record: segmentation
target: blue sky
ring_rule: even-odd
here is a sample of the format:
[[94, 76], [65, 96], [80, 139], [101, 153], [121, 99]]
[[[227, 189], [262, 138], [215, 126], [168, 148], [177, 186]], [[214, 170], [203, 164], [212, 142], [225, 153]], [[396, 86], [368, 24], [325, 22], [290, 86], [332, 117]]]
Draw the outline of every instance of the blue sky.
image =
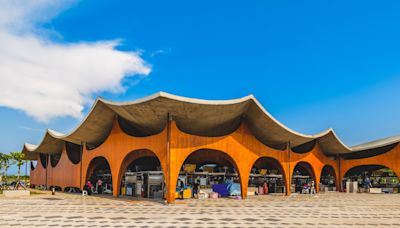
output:
[[[24, 142], [39, 143], [46, 127], [65, 133], [73, 129], [87, 112], [95, 96], [100, 96], [113, 100], [131, 100], [162, 91], [184, 96], [207, 99], [230, 99], [252, 94], [280, 121], [292, 129], [303, 133], [314, 134], [332, 127], [346, 144], [353, 145], [377, 139], [400, 134], [400, 106], [396, 104], [400, 97], [400, 26], [399, 2], [391, 1], [377, 3], [373, 1], [337, 1], [333, 3], [322, 1], [211, 1], [88, 1], [68, 1], [56, 6], [40, 6], [46, 17], [32, 13], [28, 14], [36, 20], [28, 26], [10, 25], [21, 29], [5, 30], [16, 37], [24, 37], [21, 33], [65, 49], [66, 51], [83, 43], [92, 51], [100, 41], [112, 41], [118, 44], [107, 48], [111, 56], [125, 54], [127, 58], [143, 61], [134, 65], [124, 66], [116, 65], [110, 73], [116, 77], [117, 86], [109, 88], [103, 84], [95, 87], [81, 88], [71, 96], [80, 95], [76, 102], [77, 111], [64, 116], [42, 103], [35, 105], [36, 112], [27, 111], [37, 95], [22, 96], [10, 101], [2, 102], [10, 93], [0, 94], [0, 115], [2, 120], [0, 152], [20, 150]], [[78, 67], [71, 73], [79, 75], [80, 84], [97, 82], [97, 72]], [[107, 62], [120, 61], [116, 57], [112, 59], [105, 58], [92, 61], [104, 72], [108, 73]], [[72, 88], [76, 83], [64, 79], [70, 75], [65, 75], [55, 79]], [[43, 51], [43, 59], [57, 59], [58, 55]], [[51, 100], [48, 104], [57, 104], [70, 96], [63, 95], [61, 100]], [[63, 67], [64, 57], [62, 61], [53, 63], [58, 69]], [[0, 75], [6, 71], [1, 71], [3, 59], [0, 55]], [[12, 89], [23, 94], [19, 87]], [[45, 66], [52, 68], [52, 61]], [[80, 71], [92, 73], [88, 76]], [[33, 11], [27, 6], [26, 12]], [[1, 80], [8, 80], [7, 75]], [[43, 50], [49, 46], [42, 45]]]

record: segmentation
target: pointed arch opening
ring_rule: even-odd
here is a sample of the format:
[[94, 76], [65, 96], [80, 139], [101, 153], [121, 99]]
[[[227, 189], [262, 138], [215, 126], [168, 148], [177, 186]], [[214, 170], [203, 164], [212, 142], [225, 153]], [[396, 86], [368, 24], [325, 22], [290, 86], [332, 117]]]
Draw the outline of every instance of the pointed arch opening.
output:
[[388, 193], [399, 193], [398, 188], [400, 184], [398, 177], [394, 171], [388, 167], [381, 165], [360, 165], [352, 168], [347, 171], [344, 176], [342, 185], [343, 187], [343, 191], [356, 192], [369, 192], [372, 188], [377, 191]]
[[54, 154], [50, 154], [50, 161], [51, 167], [55, 168], [57, 165], [61, 157], [61, 153], [58, 153]]
[[158, 199], [164, 198], [165, 192], [165, 184], [164, 173], [159, 159], [155, 153], [150, 150], [146, 149], [131, 151], [124, 159], [120, 168], [120, 173], [118, 178], [119, 184], [119, 196], [136, 197]]
[[300, 193], [305, 194], [314, 193], [314, 192], [316, 188], [316, 176], [314, 171], [312, 167], [309, 163], [305, 162], [298, 162], [295, 167], [292, 175], [291, 190], [292, 193]]
[[82, 146], [80, 145], [68, 142], [65, 142], [66, 152], [67, 156], [69, 159], [73, 164], [77, 164], [81, 162], [81, 156]]
[[40, 162], [43, 168], [46, 169], [48, 164], [48, 162], [49, 158], [48, 160], [49, 155], [47, 154], [42, 154], [41, 152], [40, 157]]
[[210, 149], [201, 149], [193, 152], [185, 159], [178, 177], [177, 186], [177, 191], [174, 197], [184, 199], [184, 198], [201, 197], [209, 197], [213, 198], [235, 196], [240, 196], [241, 192], [240, 175], [238, 171], [237, 165], [233, 159], [226, 153], [222, 151]]
[[336, 173], [334, 169], [331, 165], [325, 165], [322, 170], [321, 172], [320, 181], [320, 191], [326, 191], [324, 192], [333, 191], [337, 191], [337, 187], [336, 178], [337, 178]]
[[248, 192], [250, 194], [262, 195], [272, 193], [286, 193], [285, 184], [285, 174], [282, 166], [279, 161], [273, 158], [269, 157], [259, 157], [255, 162], [253, 166], [249, 177]]
[[87, 190], [90, 195], [90, 193], [101, 194], [112, 194], [113, 189], [112, 188], [112, 175], [109, 163], [105, 157], [100, 156], [92, 159], [88, 167], [84, 189]]
[[35, 160], [31, 160], [30, 163], [30, 171], [34, 171], [36, 169], [37, 165], [37, 161]]

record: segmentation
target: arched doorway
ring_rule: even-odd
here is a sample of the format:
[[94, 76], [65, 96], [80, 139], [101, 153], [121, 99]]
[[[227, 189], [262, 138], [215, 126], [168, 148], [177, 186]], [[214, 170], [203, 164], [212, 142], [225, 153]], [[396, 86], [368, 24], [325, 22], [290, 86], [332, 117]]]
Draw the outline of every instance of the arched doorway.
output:
[[[95, 157], [90, 163], [88, 167], [87, 175], [86, 176], [85, 187], [84, 189], [88, 190], [95, 194], [112, 194], [113, 190], [112, 185], [112, 176], [110, 166], [106, 158], [102, 157]], [[88, 181], [90, 181], [89, 185], [93, 185], [92, 186], [88, 186]]]
[[314, 190], [316, 187], [316, 180], [314, 171], [310, 164], [306, 162], [300, 162], [296, 164], [296, 165], [293, 172], [291, 186], [291, 192], [294, 193], [310, 193], [311, 191], [312, 184], [314, 184]]
[[202, 149], [193, 152], [187, 157], [182, 166], [178, 177], [177, 186], [177, 191], [175, 195], [178, 198], [190, 198], [196, 196], [201, 197], [210, 197], [212, 198], [234, 196], [240, 196], [241, 194], [240, 176], [236, 165], [232, 158], [224, 152], [210, 149]]
[[273, 158], [267, 157], [262, 157], [257, 159], [252, 168], [249, 178], [248, 193], [251, 194], [256, 194], [260, 195], [272, 193], [286, 193], [285, 184], [285, 177], [283, 169], [279, 161]]
[[331, 191], [337, 191], [336, 174], [334, 168], [330, 165], [325, 165], [322, 170], [321, 172], [320, 185], [320, 191], [326, 191], [324, 192]]
[[394, 172], [393, 170], [385, 166], [379, 165], [362, 165], [351, 168], [347, 171], [344, 176], [342, 185], [344, 191], [355, 192], [368, 192], [370, 188], [374, 188], [375, 190], [384, 192], [389, 193], [398, 193], [398, 188], [400, 185], [398, 176]]
[[160, 161], [157, 156], [153, 152], [149, 150], [144, 149], [142, 150], [136, 150], [129, 153], [123, 161], [120, 169], [121, 177], [120, 179], [119, 194], [123, 196], [134, 197], [140, 197], [147, 198], [160, 199], [164, 198], [164, 193], [165, 185], [164, 174], [161, 165]]

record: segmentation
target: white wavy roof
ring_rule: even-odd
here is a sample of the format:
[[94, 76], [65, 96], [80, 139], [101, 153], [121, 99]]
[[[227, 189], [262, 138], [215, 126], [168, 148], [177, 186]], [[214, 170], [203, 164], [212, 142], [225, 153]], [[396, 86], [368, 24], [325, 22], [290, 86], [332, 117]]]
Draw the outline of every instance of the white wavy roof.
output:
[[67, 135], [48, 129], [39, 145], [25, 144], [23, 150], [28, 159], [35, 159], [38, 153], [52, 154], [60, 152], [65, 141], [77, 144], [84, 142], [90, 145], [100, 145], [105, 139], [111, 130], [114, 118], [117, 115], [128, 121], [142, 134], [149, 135], [160, 132], [166, 125], [168, 113], [172, 116], [181, 130], [192, 134], [210, 136], [217, 136], [227, 134], [233, 131], [239, 126], [241, 119], [245, 118], [251, 131], [260, 141], [269, 146], [276, 147], [290, 143], [292, 147], [299, 146], [310, 141], [317, 140], [326, 155], [344, 154], [400, 142], [400, 137], [391, 138], [351, 148], [347, 146], [340, 140], [331, 128], [315, 135], [307, 135], [299, 133], [285, 126], [268, 113], [253, 95], [231, 100], [205, 100], [182, 97], [163, 92], [159, 92], [150, 96], [130, 102], [113, 102], [98, 98], [92, 107], [89, 113], [77, 128]]

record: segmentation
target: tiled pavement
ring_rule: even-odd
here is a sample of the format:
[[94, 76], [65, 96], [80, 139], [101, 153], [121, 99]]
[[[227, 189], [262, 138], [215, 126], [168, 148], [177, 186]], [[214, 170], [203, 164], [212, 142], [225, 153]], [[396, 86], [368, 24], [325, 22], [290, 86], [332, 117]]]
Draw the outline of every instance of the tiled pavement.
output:
[[230, 227], [363, 227], [385, 227], [389, 226], [400, 227], [400, 194], [392, 195], [353, 194], [339, 193], [320, 194], [316, 196], [300, 195], [288, 197], [280, 196], [253, 196], [246, 200], [223, 199], [213, 200], [187, 200], [174, 205], [164, 205], [160, 202], [148, 201], [116, 200], [108, 198], [90, 197], [57, 193], [54, 197], [47, 194], [32, 196], [28, 198], [11, 199], [0, 196], [0, 227], [40, 227], [44, 226], [53, 227]]

